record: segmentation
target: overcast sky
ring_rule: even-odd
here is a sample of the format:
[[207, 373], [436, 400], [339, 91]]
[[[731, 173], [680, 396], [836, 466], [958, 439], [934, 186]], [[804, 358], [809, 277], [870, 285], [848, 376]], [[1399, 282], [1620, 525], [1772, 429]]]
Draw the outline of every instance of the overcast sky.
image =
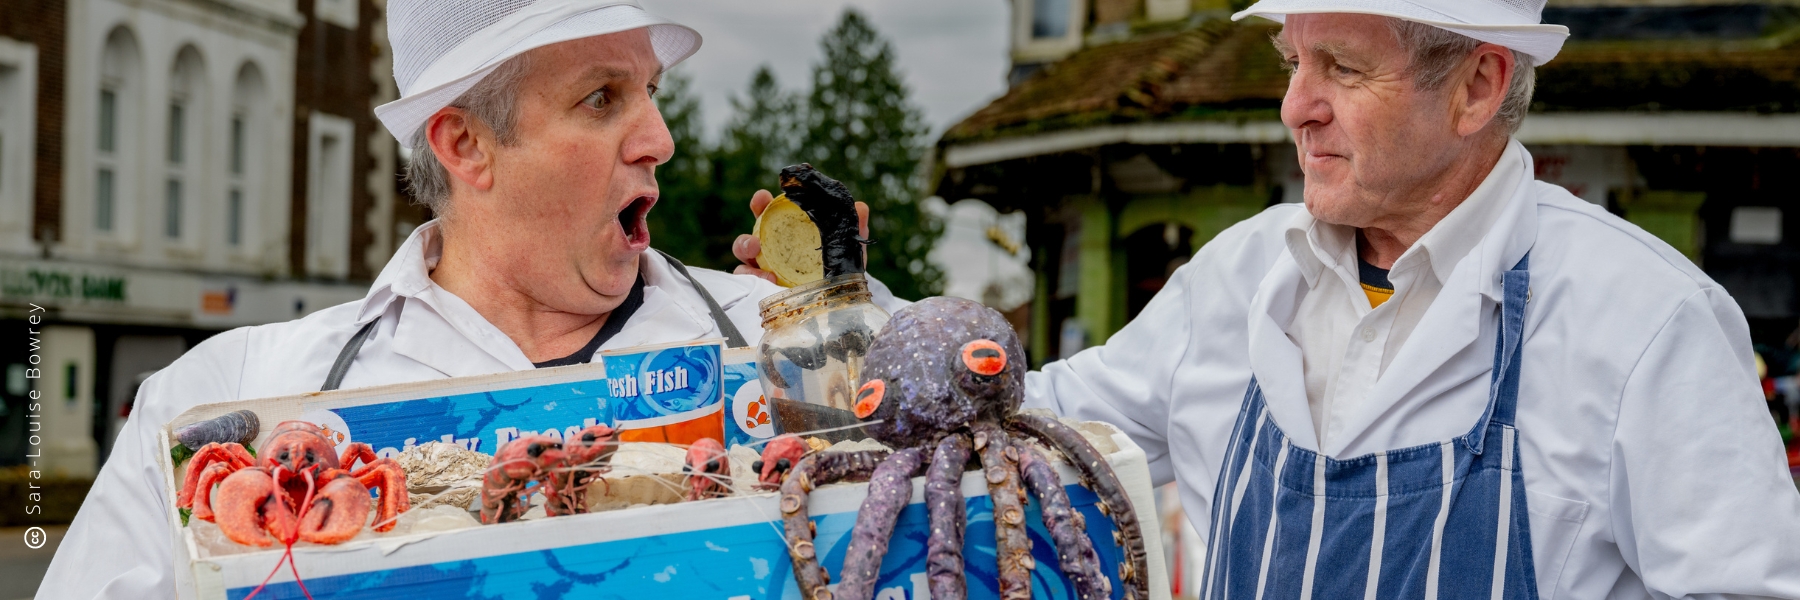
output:
[[934, 136], [1002, 93], [1005, 88], [1008, 2], [1002, 0], [642, 0], [648, 10], [696, 29], [705, 38], [702, 49], [678, 68], [687, 74], [703, 97], [702, 111], [712, 137], [730, 115], [729, 93], [743, 94], [757, 65], [771, 64], [784, 89], [810, 88], [811, 65], [820, 58], [818, 38], [835, 23], [846, 6], [856, 6], [895, 47], [902, 73]]

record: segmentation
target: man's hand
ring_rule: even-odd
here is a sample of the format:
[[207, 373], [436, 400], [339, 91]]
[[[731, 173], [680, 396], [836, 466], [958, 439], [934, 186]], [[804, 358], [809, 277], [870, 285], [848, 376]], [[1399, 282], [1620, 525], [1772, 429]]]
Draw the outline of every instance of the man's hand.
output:
[[[775, 275], [759, 268], [756, 258], [760, 253], [760, 240], [752, 234], [741, 234], [733, 244], [733, 253], [743, 264], [736, 267], [733, 273], [756, 276], [774, 283]], [[759, 217], [773, 199], [773, 195], [768, 190], [758, 190], [751, 198], [749, 205], [753, 215]], [[858, 217], [859, 236], [866, 240], [869, 236], [868, 220], [869, 208], [865, 203], [859, 201], [854, 204]]]

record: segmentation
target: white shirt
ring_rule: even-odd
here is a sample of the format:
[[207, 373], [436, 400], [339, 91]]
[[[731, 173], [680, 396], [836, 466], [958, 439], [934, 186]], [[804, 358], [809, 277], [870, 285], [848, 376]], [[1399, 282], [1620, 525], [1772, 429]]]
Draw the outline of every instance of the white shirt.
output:
[[[44, 578], [37, 597], [57, 600], [95, 598], [133, 600], [175, 597], [177, 585], [191, 586], [186, 567], [173, 564], [174, 537], [166, 518], [169, 499], [157, 461], [169, 451], [157, 444], [157, 430], [185, 410], [199, 404], [317, 392], [345, 342], [370, 319], [382, 317], [374, 335], [363, 346], [341, 385], [343, 389], [530, 369], [535, 367], [513, 341], [460, 298], [437, 285], [428, 275], [441, 255], [442, 243], [435, 220], [416, 229], [380, 274], [365, 299], [328, 308], [296, 321], [230, 330], [207, 340], [143, 383], [132, 412]], [[643, 304], [600, 350], [721, 337], [707, 307], [692, 285], [655, 252], [644, 252], [639, 269], [645, 281]], [[762, 335], [757, 301], [783, 289], [758, 278], [689, 267], [752, 346]], [[876, 303], [891, 311], [903, 306], [879, 281], [869, 280]]]
[[1349, 416], [1356, 414], [1377, 381], [1429, 309], [1458, 264], [1493, 226], [1501, 209], [1517, 189], [1530, 159], [1522, 144], [1510, 143], [1486, 180], [1397, 259], [1387, 275], [1395, 293], [1388, 301], [1373, 309], [1361, 285], [1356, 228], [1320, 222], [1304, 211], [1284, 230], [1284, 239], [1307, 281], [1308, 291], [1286, 333], [1301, 350], [1308, 403], [1320, 441], [1340, 436]]
[[1448, 439], [1466, 433], [1486, 408], [1502, 274], [1530, 250], [1531, 303], [1526, 310], [1518, 423], [1535, 570], [1541, 598], [1800, 597], [1800, 500], [1755, 377], [1747, 323], [1734, 301], [1687, 259], [1653, 236], [1556, 186], [1532, 180], [1529, 154], [1514, 146], [1518, 169], [1499, 165], [1482, 186], [1513, 187], [1495, 203], [1496, 216], [1460, 258], [1437, 256], [1414, 266], [1440, 278], [1442, 286], [1398, 345], [1390, 322], [1381, 358], [1349, 361], [1360, 376], [1376, 375], [1354, 402], [1341, 400], [1327, 412], [1328, 436], [1316, 437], [1303, 352], [1290, 335], [1310, 295], [1344, 285], [1304, 266], [1312, 246], [1292, 244], [1287, 232], [1311, 221], [1301, 206], [1279, 205], [1228, 229], [1203, 247], [1135, 319], [1106, 343], [1027, 376], [1027, 404], [1083, 419], [1108, 421], [1122, 427], [1148, 454], [1156, 481], [1178, 480], [1183, 506], [1203, 537], [1224, 450], [1253, 373], [1263, 388], [1271, 417], [1298, 445], [1339, 459]]

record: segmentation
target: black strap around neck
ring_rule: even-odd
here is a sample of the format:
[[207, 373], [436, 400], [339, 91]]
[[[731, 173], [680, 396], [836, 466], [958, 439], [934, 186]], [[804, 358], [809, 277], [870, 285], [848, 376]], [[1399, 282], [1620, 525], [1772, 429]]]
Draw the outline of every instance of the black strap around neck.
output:
[[320, 391], [331, 391], [339, 389], [344, 378], [355, 357], [368, 338], [372, 336], [380, 320], [379, 316], [366, 324], [352, 336], [342, 349], [334, 362]]
[[715, 323], [723, 335], [727, 338], [728, 348], [748, 347], [748, 343], [726, 314], [721, 306], [706, 289], [697, 280], [680, 261], [663, 251], [657, 250], [659, 254], [667, 260], [671, 267], [687, 279], [706, 304]]

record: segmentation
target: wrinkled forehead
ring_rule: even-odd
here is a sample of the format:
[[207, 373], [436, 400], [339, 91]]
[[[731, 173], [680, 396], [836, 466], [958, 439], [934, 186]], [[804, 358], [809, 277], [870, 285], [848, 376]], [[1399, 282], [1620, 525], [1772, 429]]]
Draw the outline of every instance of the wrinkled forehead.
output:
[[1392, 58], [1404, 60], [1408, 57], [1393, 26], [1396, 20], [1386, 16], [1346, 13], [1313, 13], [1288, 15], [1281, 31], [1273, 40], [1285, 55], [1306, 54], [1326, 55], [1342, 59], [1358, 59], [1370, 61]]
[[657, 57], [647, 29], [642, 28], [567, 41], [536, 48], [528, 52], [531, 77], [547, 81], [556, 86], [589, 87], [612, 81], [651, 82], [660, 77], [662, 65]]

